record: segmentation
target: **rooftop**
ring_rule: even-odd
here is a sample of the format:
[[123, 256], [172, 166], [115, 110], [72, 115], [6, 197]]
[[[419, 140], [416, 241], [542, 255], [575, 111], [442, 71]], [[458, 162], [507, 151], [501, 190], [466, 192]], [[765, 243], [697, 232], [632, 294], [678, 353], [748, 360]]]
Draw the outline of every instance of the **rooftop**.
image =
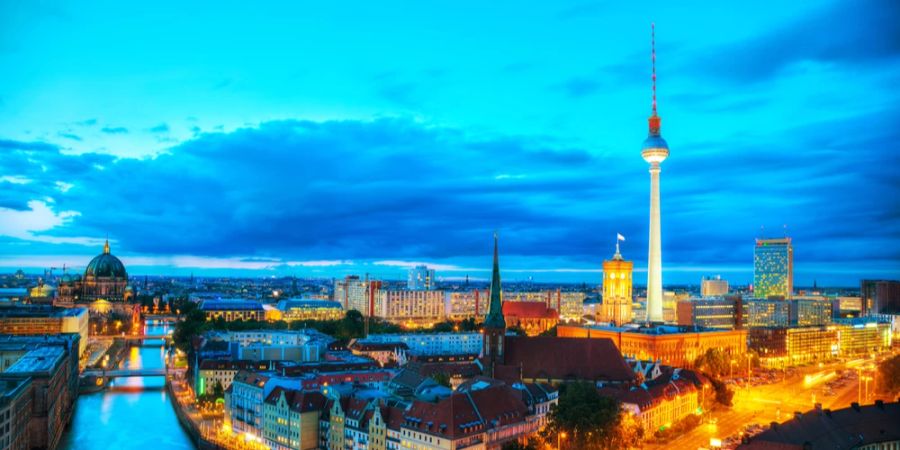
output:
[[259, 302], [250, 300], [234, 299], [223, 299], [221, 300], [203, 300], [200, 304], [200, 309], [204, 311], [259, 311], [261, 312], [265, 310]]
[[66, 352], [64, 348], [57, 346], [42, 346], [29, 351], [15, 362], [14, 364], [4, 371], [4, 373], [19, 373], [54, 372], [64, 357]]

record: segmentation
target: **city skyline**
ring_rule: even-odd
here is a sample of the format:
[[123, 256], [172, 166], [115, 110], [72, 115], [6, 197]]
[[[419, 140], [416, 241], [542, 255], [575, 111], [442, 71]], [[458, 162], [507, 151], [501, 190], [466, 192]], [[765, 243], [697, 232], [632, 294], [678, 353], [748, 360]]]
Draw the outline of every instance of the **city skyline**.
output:
[[[224, 35], [235, 10], [218, 26], [193, 31], [185, 17], [174, 17], [170, 33], [151, 43], [141, 38], [155, 19], [107, 11], [0, 7], [0, 16], [10, 18], [0, 41], [0, 62], [22, 70], [0, 74], [0, 177], [0, 271], [86, 265], [109, 235], [113, 250], [135, 274], [261, 275], [336, 276], [365, 273], [402, 279], [408, 267], [424, 263], [437, 270], [439, 278], [488, 278], [489, 235], [496, 228], [504, 238], [504, 264], [509, 280], [600, 282], [601, 264], [614, 248], [616, 232], [628, 237], [621, 250], [644, 278], [647, 243], [646, 165], [639, 156], [650, 105], [649, 23], [656, 21], [660, 110], [679, 157], [667, 162], [662, 194], [664, 284], [699, 284], [700, 276], [720, 274], [734, 284], [748, 283], [753, 277], [753, 244], [764, 224], [767, 237], [781, 237], [784, 223], [795, 244], [795, 284], [854, 286], [860, 278], [897, 278], [900, 273], [900, 180], [889, 164], [882, 164], [883, 142], [896, 142], [896, 92], [888, 88], [900, 71], [898, 27], [876, 8], [856, 8], [849, 2], [832, 2], [814, 7], [769, 8], [765, 15], [738, 11], [710, 11], [700, 21], [663, 4], [652, 11], [618, 11], [622, 23], [613, 23], [602, 6], [572, 5], [529, 11], [501, 20], [502, 6], [472, 19], [502, 24], [510, 38], [529, 39], [535, 51], [526, 53], [517, 39], [476, 40], [497, 30], [449, 42], [463, 17], [437, 17], [422, 9], [421, 23], [381, 16], [382, 26], [359, 18], [359, 29], [343, 35], [296, 19], [277, 21], [261, 10], [245, 19], [255, 38], [247, 44]], [[526, 13], [553, 17], [547, 36], [528, 36], [535, 19]], [[809, 32], [836, 16], [849, 25], [825, 34]], [[50, 25], [69, 38], [62, 50], [40, 31]], [[389, 46], [393, 53], [373, 72], [361, 69]], [[203, 67], [186, 74], [175, 69], [197, 53]], [[378, 31], [366, 46], [352, 46], [367, 32]], [[140, 61], [125, 54], [129, 44], [140, 48]], [[258, 58], [256, 68], [237, 63], [240, 58]], [[866, 33], [872, 24], [882, 26], [886, 33]], [[421, 42], [397, 40], [421, 32]], [[100, 27], [114, 39], [86, 31]], [[784, 48], [797, 38], [807, 45]], [[390, 7], [369, 13], [389, 16]]]

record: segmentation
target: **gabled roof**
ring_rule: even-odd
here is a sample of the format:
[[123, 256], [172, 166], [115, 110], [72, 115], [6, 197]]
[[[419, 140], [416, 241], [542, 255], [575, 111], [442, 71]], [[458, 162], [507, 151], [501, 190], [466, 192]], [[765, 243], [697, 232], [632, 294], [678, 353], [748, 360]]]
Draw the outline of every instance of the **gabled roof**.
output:
[[520, 394], [508, 386], [495, 386], [471, 392], [462, 393], [458, 392], [436, 403], [416, 401], [405, 411], [402, 427], [437, 436], [454, 439], [483, 432], [488, 429], [524, 421], [529, 409], [522, 400]]
[[289, 408], [293, 411], [303, 413], [313, 411], [322, 411], [326, 403], [326, 398], [320, 392], [307, 392], [291, 389], [286, 389], [279, 386], [274, 388], [270, 394], [266, 398], [265, 403], [273, 405], [277, 404], [283, 394]]
[[254, 385], [259, 387], [263, 387], [270, 377], [265, 375], [245, 370], [240, 370], [235, 376], [233, 380], [233, 384], [238, 382], [243, 384]]
[[[569, 379], [626, 382], [635, 380], [635, 375], [626, 362], [612, 340], [605, 338], [589, 339], [571, 338], [506, 336], [505, 345], [504, 365], [514, 367], [509, 370], [501, 369], [501, 372], [513, 375], [515, 368], [521, 368], [522, 377], [529, 379], [549, 379], [562, 380]], [[496, 377], [509, 381], [516, 381], [502, 378], [495, 372]]]
[[548, 307], [546, 303], [541, 301], [509, 301], [503, 303], [502, 311], [505, 317], [518, 318], [541, 319], [558, 319], [559, 315], [557, 311]]

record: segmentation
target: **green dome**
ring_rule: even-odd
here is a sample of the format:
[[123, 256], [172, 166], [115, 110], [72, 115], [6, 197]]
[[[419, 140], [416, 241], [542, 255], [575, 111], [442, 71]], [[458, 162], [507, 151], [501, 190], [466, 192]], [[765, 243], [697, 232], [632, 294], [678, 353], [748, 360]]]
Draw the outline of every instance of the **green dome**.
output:
[[107, 242], [104, 249], [104, 252], [91, 260], [85, 271], [85, 278], [90, 277], [115, 278], [127, 279], [127, 274], [123, 263], [109, 252], [109, 246]]

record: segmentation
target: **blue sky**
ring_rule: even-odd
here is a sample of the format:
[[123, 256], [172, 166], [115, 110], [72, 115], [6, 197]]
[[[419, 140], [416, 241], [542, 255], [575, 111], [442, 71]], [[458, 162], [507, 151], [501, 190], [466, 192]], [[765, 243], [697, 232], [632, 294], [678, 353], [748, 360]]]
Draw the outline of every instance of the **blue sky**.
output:
[[639, 154], [650, 106], [649, 27], [656, 22], [660, 113], [672, 156], [663, 164], [662, 189], [664, 282], [696, 284], [702, 275], [720, 274], [740, 284], [751, 280], [753, 240], [764, 226], [769, 235], [782, 235], [785, 224], [795, 243], [796, 284], [854, 285], [861, 277], [900, 278], [900, 174], [889, 155], [899, 150], [900, 8], [895, 1], [867, 1], [759, 2], [734, 6], [716, 2], [625, 4], [621, 2], [375, 2], [341, 3], [155, 2], [151, 5], [114, 2], [0, 2], [0, 271], [58, 266], [83, 267], [107, 237], [132, 274], [234, 274], [332, 276], [354, 273], [400, 278], [409, 264], [429, 262], [445, 277], [488, 277], [492, 230], [500, 230], [505, 278], [598, 282], [600, 262], [612, 254], [617, 231], [626, 236], [622, 252], [643, 271], [647, 254], [648, 172]]

